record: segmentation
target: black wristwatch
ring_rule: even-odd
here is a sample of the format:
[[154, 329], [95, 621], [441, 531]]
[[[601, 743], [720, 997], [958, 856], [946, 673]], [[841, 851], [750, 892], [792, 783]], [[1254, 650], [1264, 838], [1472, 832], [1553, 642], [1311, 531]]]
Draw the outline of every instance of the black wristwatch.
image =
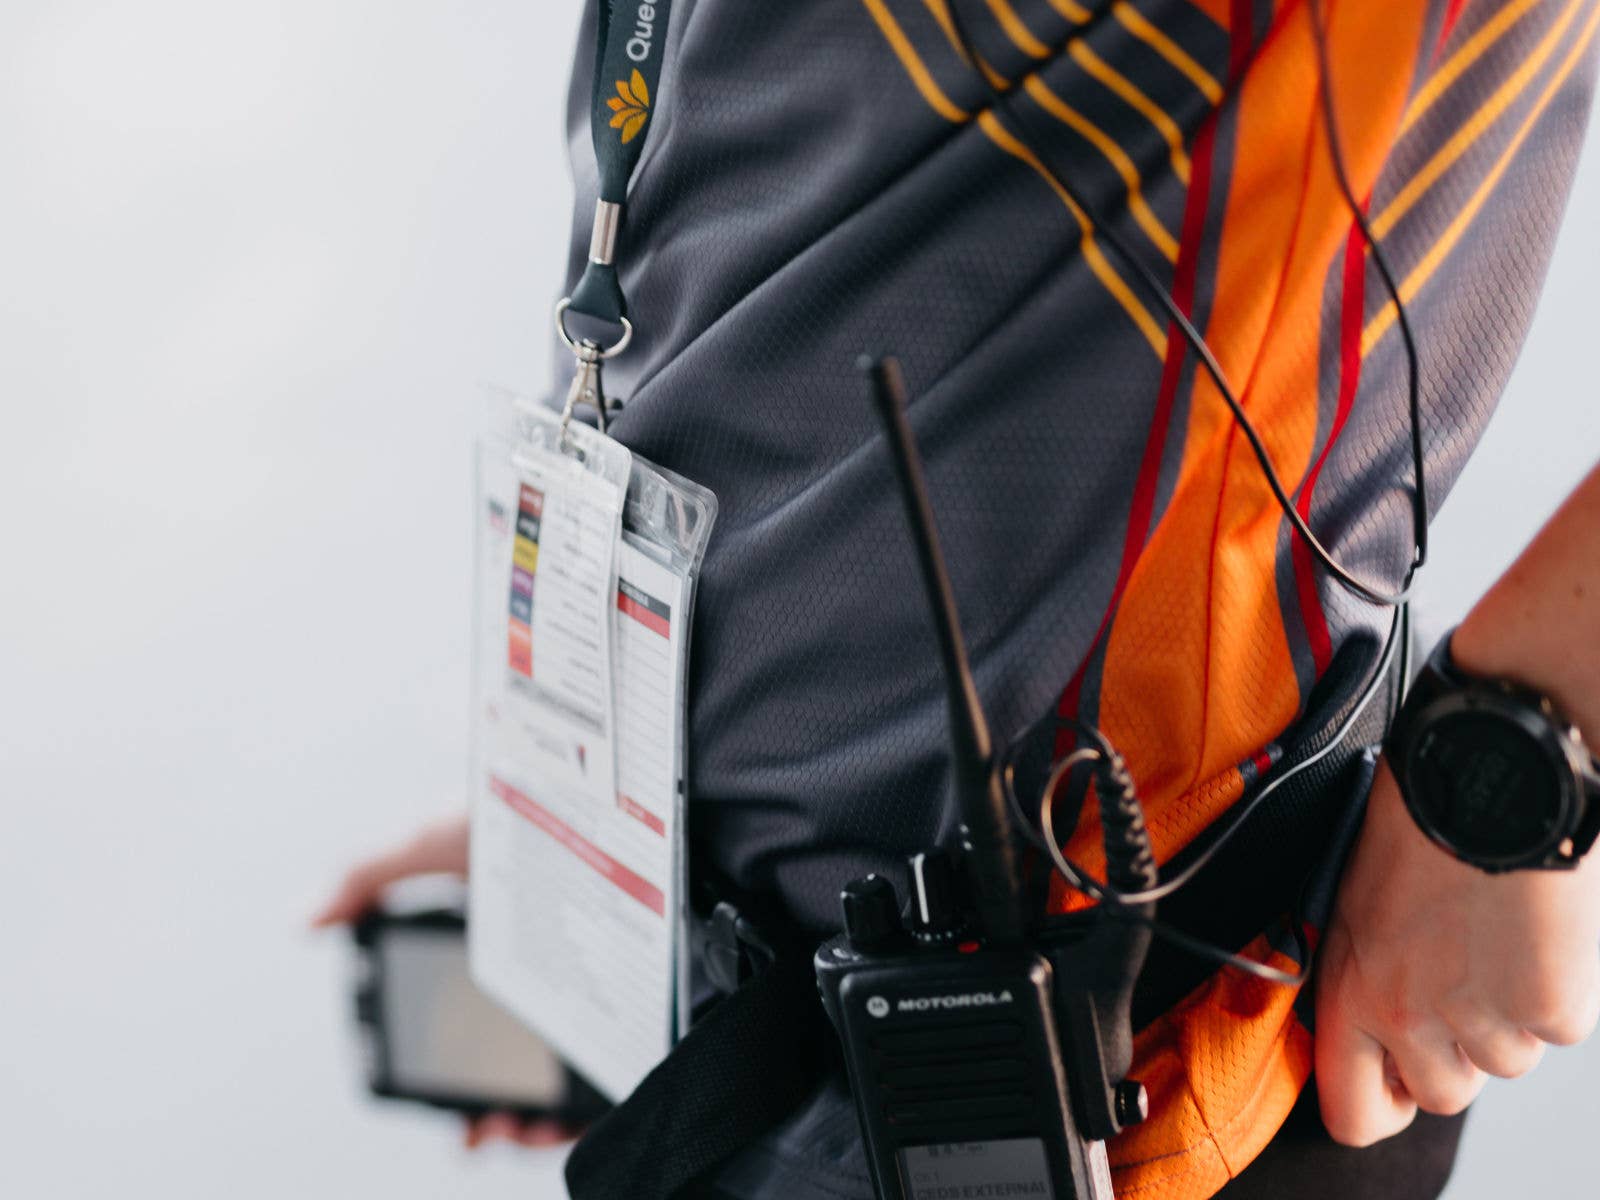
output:
[[1460, 860], [1490, 873], [1532, 868], [1571, 869], [1590, 848], [1600, 830], [1600, 768], [1577, 731], [1544, 695], [1505, 681], [1468, 676], [1453, 664], [1448, 635], [1428, 658], [1390, 730], [1384, 749], [1409, 811], [1425, 834]]

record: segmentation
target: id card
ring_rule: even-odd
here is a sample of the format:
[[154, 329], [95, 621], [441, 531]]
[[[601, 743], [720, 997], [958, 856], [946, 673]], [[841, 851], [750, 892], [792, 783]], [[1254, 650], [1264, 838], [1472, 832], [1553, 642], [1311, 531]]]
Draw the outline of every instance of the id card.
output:
[[643, 519], [640, 499], [660, 477], [613, 441], [577, 425], [569, 433], [584, 463], [554, 445], [535, 446], [551, 417], [530, 415], [515, 445], [489, 440], [479, 451], [477, 618], [474, 659], [473, 807], [470, 940], [473, 975], [481, 987], [540, 1035], [611, 1100], [624, 1098], [672, 1046], [677, 1033], [679, 978], [684, 960], [682, 814], [684, 676], [693, 572]]

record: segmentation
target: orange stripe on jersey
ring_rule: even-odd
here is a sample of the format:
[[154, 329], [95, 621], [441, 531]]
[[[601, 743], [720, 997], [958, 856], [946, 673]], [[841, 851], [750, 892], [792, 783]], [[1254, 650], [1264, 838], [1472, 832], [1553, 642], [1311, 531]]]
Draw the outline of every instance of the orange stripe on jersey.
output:
[[[1573, 73], [1600, 27], [1600, 4], [1596, 4], [1575, 42], [1494, 165], [1444, 232], [1401, 283], [1400, 291], [1403, 300], [1410, 304], [1456, 246], [1495, 188], [1531, 132], [1557, 93]], [[1367, 355], [1397, 320], [1395, 306], [1391, 300], [1372, 317], [1362, 333], [1362, 355]]]
[[[1276, 587], [1275, 561], [1283, 517], [1244, 438], [1215, 388], [1199, 374], [1190, 402], [1184, 454], [1170, 502], [1133, 570], [1109, 634], [1100, 684], [1099, 726], [1127, 758], [1144, 800], [1159, 859], [1169, 859], [1209, 824], [1243, 791], [1236, 765], [1289, 724], [1299, 708], [1300, 694]], [[1222, 225], [1208, 338], [1261, 434], [1278, 473], [1292, 488], [1312, 458], [1318, 415], [1321, 308], [1328, 274], [1351, 223], [1333, 175], [1317, 107], [1315, 52], [1307, 9], [1289, 12], [1255, 58], [1239, 92], [1228, 202]], [[1421, 41], [1426, 0], [1387, 5], [1344, 5], [1332, 13], [1328, 32], [1347, 161], [1357, 193], [1368, 191], [1379, 172], [1401, 116]], [[1085, 821], [1068, 852], [1099, 867], [1095, 821]]]
[[[1236, 0], [1189, 0], [1190, 6], [1204, 14], [1222, 31], [1232, 33], [1232, 24], [1235, 18]], [[1247, 36], [1250, 30], [1244, 30]]]

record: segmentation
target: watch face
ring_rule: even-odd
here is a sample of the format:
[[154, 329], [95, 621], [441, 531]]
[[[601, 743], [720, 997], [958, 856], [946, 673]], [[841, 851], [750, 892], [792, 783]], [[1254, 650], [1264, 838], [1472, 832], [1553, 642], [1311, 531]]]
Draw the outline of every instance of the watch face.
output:
[[1471, 709], [1443, 714], [1428, 723], [1415, 744], [1406, 767], [1412, 798], [1438, 838], [1469, 861], [1512, 863], [1549, 849], [1563, 834], [1566, 796], [1546, 749], [1531, 732], [1504, 714]]

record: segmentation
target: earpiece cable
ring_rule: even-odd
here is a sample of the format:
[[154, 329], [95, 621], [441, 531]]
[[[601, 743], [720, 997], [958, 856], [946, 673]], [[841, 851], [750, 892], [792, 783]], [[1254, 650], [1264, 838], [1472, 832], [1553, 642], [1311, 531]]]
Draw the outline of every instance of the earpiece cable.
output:
[[[1322, 117], [1342, 194], [1395, 304], [1408, 362], [1412, 453], [1416, 481], [1412, 492], [1415, 551], [1398, 592], [1388, 592], [1363, 581], [1334, 559], [1296, 508], [1275, 469], [1265, 445], [1203, 335], [1143, 261], [1111, 226], [1104, 222], [1068, 177], [1054, 168], [1047, 156], [1034, 148], [1034, 157], [1057, 186], [1078, 206], [1093, 229], [1139, 278], [1197, 355], [1243, 433], [1284, 516], [1324, 568], [1352, 593], [1380, 607], [1398, 607], [1409, 598], [1414, 570], [1425, 560], [1427, 514], [1420, 404], [1420, 360], [1409, 317], [1391, 268], [1350, 185], [1332, 106], [1326, 36], [1320, 0], [1313, 0], [1311, 16], [1317, 43]], [[952, 1], [948, 7], [956, 40], [990, 95], [993, 113], [1012, 112], [1022, 126], [1028, 124], [1026, 110], [1014, 110], [979, 58], [959, 11], [960, 5]]]

